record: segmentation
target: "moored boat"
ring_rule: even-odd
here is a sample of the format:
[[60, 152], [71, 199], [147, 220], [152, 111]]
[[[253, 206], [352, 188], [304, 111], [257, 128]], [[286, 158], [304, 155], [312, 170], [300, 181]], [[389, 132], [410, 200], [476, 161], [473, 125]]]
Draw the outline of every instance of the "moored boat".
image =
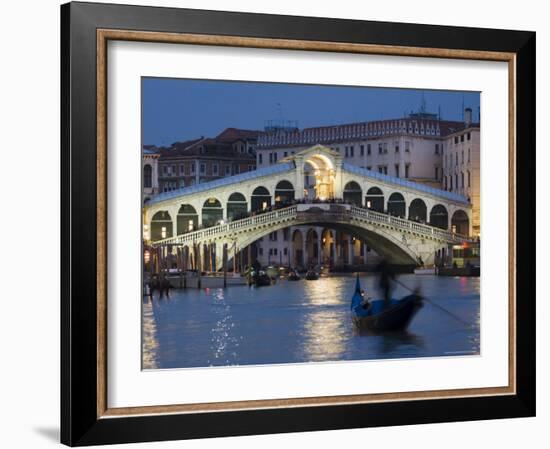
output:
[[306, 273], [305, 278], [307, 280], [317, 280], [319, 279], [319, 275], [316, 271], [312, 270], [308, 270]]
[[359, 277], [357, 277], [355, 291], [351, 303], [352, 320], [357, 328], [362, 331], [381, 332], [405, 330], [413, 318], [423, 305], [423, 300], [421, 296], [417, 294], [408, 295], [400, 299], [391, 299], [387, 305], [383, 299], [375, 300], [370, 300], [365, 297], [360, 284]]
[[291, 270], [289, 273], [288, 278], [289, 281], [296, 281], [301, 280], [301, 278], [299, 274], [295, 270]]

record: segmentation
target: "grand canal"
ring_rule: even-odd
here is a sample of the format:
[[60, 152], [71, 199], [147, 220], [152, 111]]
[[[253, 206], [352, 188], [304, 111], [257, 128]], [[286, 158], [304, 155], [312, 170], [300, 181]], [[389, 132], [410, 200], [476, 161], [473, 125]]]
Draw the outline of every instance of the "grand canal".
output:
[[[399, 281], [412, 288], [419, 286], [423, 294], [432, 302], [450, 311], [468, 325], [464, 324], [427, 302], [415, 317], [406, 332], [383, 335], [360, 335], [353, 329], [350, 313], [350, 300], [353, 293], [355, 280], [352, 276], [320, 278], [316, 281], [295, 281], [279, 280], [274, 286], [257, 288], [244, 286], [234, 286], [226, 289], [172, 290], [169, 298], [143, 298], [143, 369], [152, 369], [261, 364], [270, 364], [401, 358], [470, 355], [480, 354], [480, 278], [399, 275]], [[375, 275], [364, 275], [360, 280], [368, 295], [379, 297]], [[396, 286], [393, 297], [400, 297], [409, 293], [404, 287]]]

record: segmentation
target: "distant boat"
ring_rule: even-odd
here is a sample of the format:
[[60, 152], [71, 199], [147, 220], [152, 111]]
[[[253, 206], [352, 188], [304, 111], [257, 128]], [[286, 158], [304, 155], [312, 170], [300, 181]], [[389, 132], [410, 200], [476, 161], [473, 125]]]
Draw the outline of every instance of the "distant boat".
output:
[[263, 286], [270, 286], [272, 283], [272, 279], [264, 272], [266, 271], [260, 271], [253, 273], [252, 278], [253, 283], [258, 287]]
[[355, 325], [359, 330], [366, 331], [376, 332], [397, 331], [406, 329], [413, 317], [423, 305], [423, 301], [422, 297], [416, 294], [412, 294], [399, 299], [392, 299], [388, 305], [384, 305], [384, 300], [380, 299], [378, 300], [366, 301], [363, 294], [358, 275], [357, 277], [355, 291], [351, 303], [352, 318]]
[[319, 279], [319, 275], [316, 271], [312, 270], [308, 270], [306, 273], [305, 278], [307, 280], [317, 280]]
[[301, 280], [301, 278], [298, 273], [294, 270], [293, 270], [289, 272], [288, 279], [290, 281], [296, 281]]

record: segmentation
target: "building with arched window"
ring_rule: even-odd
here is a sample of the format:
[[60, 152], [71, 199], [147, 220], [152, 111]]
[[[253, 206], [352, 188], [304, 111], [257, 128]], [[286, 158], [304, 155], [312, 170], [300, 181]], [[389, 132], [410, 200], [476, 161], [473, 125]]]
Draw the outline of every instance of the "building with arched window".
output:
[[159, 192], [158, 175], [158, 160], [160, 156], [152, 147], [147, 147], [143, 149], [142, 158], [142, 175], [143, 197], [143, 201], [146, 201]]

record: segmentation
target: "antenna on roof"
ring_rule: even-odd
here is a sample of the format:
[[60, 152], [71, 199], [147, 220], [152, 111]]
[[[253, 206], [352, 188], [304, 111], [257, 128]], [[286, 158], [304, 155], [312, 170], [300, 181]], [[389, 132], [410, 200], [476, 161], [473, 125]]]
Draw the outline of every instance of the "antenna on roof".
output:
[[464, 121], [464, 95], [462, 95], [462, 104], [461, 113], [462, 121]]
[[426, 111], [426, 102], [424, 94], [424, 91], [422, 91], [421, 98], [421, 102], [420, 111], [421, 113], [425, 113]]
[[441, 107], [442, 106], [438, 105], [438, 120], [441, 121]]

